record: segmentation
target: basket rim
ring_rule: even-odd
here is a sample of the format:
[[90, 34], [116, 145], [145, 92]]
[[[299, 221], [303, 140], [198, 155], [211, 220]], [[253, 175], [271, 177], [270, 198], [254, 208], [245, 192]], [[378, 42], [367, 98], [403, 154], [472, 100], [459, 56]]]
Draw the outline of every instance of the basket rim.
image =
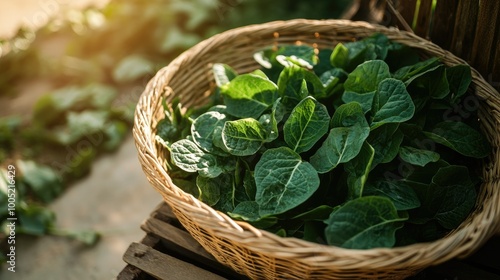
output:
[[[188, 57], [210, 49], [213, 42], [222, 38], [238, 36], [242, 33], [249, 33], [260, 30], [266, 26], [278, 25], [284, 29], [299, 25], [310, 26], [323, 25], [346, 26], [354, 26], [371, 33], [382, 31], [388, 35], [389, 39], [393, 39], [392, 34], [396, 33], [404, 35], [409, 40], [421, 42], [421, 49], [431, 48], [443, 52], [443, 58], [452, 58], [459, 63], [469, 65], [466, 61], [441, 48], [433, 43], [407, 31], [400, 30], [394, 27], [387, 27], [362, 21], [340, 20], [332, 19], [324, 20], [294, 19], [292, 20], [284, 20], [255, 24], [234, 28], [215, 35], [202, 41], [185, 51], [158, 72], [154, 78], [148, 83], [149, 87], [155, 88], [159, 82], [158, 76], [165, 75], [181, 66]], [[222, 212], [217, 211], [189, 194], [185, 193], [170, 180], [166, 170], [157, 170], [158, 174], [165, 175], [171, 186], [175, 186], [178, 190], [158, 190], [167, 192], [162, 196], [183, 194], [182, 201], [195, 208], [199, 208], [201, 212], [215, 217], [222, 223], [227, 223], [230, 227], [215, 228], [205, 224], [202, 226], [207, 226], [206, 230], [216, 232], [217, 236], [235, 241], [251, 248], [261, 249], [256, 239], [265, 238], [271, 240], [277, 244], [282, 244], [285, 239], [267, 231], [256, 228], [245, 222], [235, 221]], [[286, 237], [287, 241], [294, 243], [305, 253], [320, 252], [324, 254], [338, 257], [356, 254], [361, 257], [369, 258], [381, 254], [389, 253], [402, 254], [409, 251], [425, 248], [429, 252], [433, 247], [438, 247], [446, 240], [458, 239], [463, 240], [471, 237], [465, 236], [466, 225], [462, 225], [458, 228], [452, 231], [445, 236], [435, 241], [417, 243], [393, 248], [349, 249], [334, 246], [315, 243], [292, 237]], [[141, 164], [147, 161], [152, 161], [161, 164], [154, 155], [154, 145], [153, 128], [149, 126], [153, 122], [142, 123], [142, 119], [148, 120], [148, 114], [143, 110], [143, 106], [148, 107], [152, 105], [148, 97], [149, 92], [145, 90], [140, 99], [135, 114], [133, 131]], [[471, 67], [473, 79], [472, 81], [477, 91], [488, 92], [492, 95], [500, 96], [498, 92], [485, 80], [477, 70]], [[436, 264], [460, 255], [466, 249], [455, 248], [452, 253], [445, 255], [424, 256], [431, 259]], [[500, 210], [496, 211], [496, 216], [491, 219], [497, 221], [497, 225], [490, 225], [487, 235], [492, 236], [495, 232], [500, 231]], [[279, 257], [284, 252], [269, 251], [265, 253]], [[146, 146], [140, 138], [149, 135], [149, 146]], [[499, 104], [494, 106], [489, 103], [490, 107], [500, 108]], [[478, 245], [487, 240], [477, 240]], [[404, 43], [405, 40], [395, 40]], [[246, 242], [240, 239], [248, 238]], [[478, 217], [474, 216], [470, 222]], [[150, 181], [155, 179], [147, 177]], [[485, 183], [480, 186], [483, 188]], [[365, 263], [370, 266], [369, 262]], [[288, 246], [285, 250], [289, 250]]]

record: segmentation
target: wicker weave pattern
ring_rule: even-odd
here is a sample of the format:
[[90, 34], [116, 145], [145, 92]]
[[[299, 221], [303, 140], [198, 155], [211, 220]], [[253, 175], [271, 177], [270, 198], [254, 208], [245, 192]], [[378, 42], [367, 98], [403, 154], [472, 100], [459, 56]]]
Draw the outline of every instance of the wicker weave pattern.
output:
[[352, 250], [320, 245], [292, 238], [282, 238], [254, 228], [246, 223], [236, 222], [185, 193], [173, 184], [164, 165], [166, 154], [164, 148], [156, 143], [154, 127], [163, 116], [161, 101], [165, 96], [169, 100], [176, 96], [180, 97], [183, 105], [187, 107], [203, 104], [215, 85], [210, 70], [212, 64], [218, 62], [229, 64], [240, 73], [252, 71], [258, 67], [253, 58], [253, 52], [274, 44], [287, 44], [299, 41], [309, 44], [316, 44], [318, 48], [333, 48], [337, 43], [355, 40], [379, 32], [386, 34], [390, 39], [421, 50], [422, 57], [439, 56], [446, 65], [464, 64], [464, 61], [437, 46], [410, 33], [366, 23], [341, 20], [300, 20], [280, 21], [244, 27], [224, 32], [202, 42], [182, 54], [159, 72], [148, 84], [137, 106], [135, 118], [134, 134], [140, 162], [150, 183], [163, 197], [189, 232], [219, 261], [254, 279], [323, 279], [402, 278], [413, 274], [426, 267], [440, 263], [456, 257], [464, 257], [470, 254], [500, 229], [499, 147], [500, 131], [500, 95], [474, 69], [472, 89], [481, 101], [480, 116], [483, 128], [494, 148], [491, 156], [484, 166], [484, 176], [486, 183], [482, 185], [476, 210], [458, 229], [438, 241], [388, 249]]

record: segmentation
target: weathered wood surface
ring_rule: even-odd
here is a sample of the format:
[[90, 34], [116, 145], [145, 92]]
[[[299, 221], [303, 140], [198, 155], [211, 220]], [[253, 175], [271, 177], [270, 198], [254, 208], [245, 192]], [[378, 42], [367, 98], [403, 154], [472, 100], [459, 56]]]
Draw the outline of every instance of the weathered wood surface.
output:
[[[132, 243], [124, 255], [123, 259], [128, 265], [121, 271], [115, 280], [135, 280], [168, 279], [178, 280], [191, 279], [236, 279], [247, 279], [246, 277], [238, 274], [218, 262], [208, 253], [186, 232], [172, 213], [168, 205], [161, 203], [151, 214], [149, 218], [140, 227], [145, 231], [146, 235], [141, 241]], [[500, 262], [498, 258], [498, 252], [500, 252], [500, 236], [496, 236], [489, 241], [473, 255], [463, 260], [452, 260], [438, 266], [429, 268], [410, 278], [412, 280], [443, 279], [477, 280], [475, 279], [491, 280], [500, 279]]]
[[[500, 91], [500, 1], [496, 0], [435, 0], [435, 6], [432, 0], [386, 0], [389, 7], [386, 11], [388, 20], [382, 23], [391, 26], [396, 26], [403, 30], [407, 30], [406, 25], [410, 26], [415, 34], [432, 41], [444, 49], [449, 51], [461, 58], [481, 73], [485, 80]], [[370, 0], [378, 2], [382, 0]]]

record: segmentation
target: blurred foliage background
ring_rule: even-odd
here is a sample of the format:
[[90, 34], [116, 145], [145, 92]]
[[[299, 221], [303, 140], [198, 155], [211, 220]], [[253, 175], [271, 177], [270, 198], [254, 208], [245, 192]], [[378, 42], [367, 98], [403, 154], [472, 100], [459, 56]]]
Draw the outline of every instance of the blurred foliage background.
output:
[[[16, 166], [16, 216], [19, 222], [15, 232], [33, 235], [56, 234], [78, 239], [90, 245], [98, 240], [99, 234], [92, 231], [76, 232], [54, 228], [55, 214], [45, 207], [74, 181], [87, 175], [95, 158], [104, 153], [114, 152], [130, 133], [135, 105], [147, 82], [160, 68], [165, 66], [183, 51], [202, 40], [227, 29], [250, 24], [295, 18], [325, 19], [342, 17], [352, 9], [353, 0], [317, 0], [313, 2], [304, 0], [290, 1], [238, 0], [113, 0], [102, 9], [90, 7], [80, 11], [65, 11], [63, 15], [53, 19], [39, 30], [20, 29], [15, 38], [0, 40], [0, 159], [0, 216], [4, 222], [7, 217], [8, 165]], [[7, 228], [3, 224], [0, 239], [6, 238]], [[20, 106], [11, 106], [14, 100], [23, 100]]]

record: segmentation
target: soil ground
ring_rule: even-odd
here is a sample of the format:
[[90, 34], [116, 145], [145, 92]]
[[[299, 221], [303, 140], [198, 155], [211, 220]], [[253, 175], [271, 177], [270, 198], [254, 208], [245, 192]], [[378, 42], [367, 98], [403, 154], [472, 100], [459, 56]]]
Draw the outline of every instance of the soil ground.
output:
[[[71, 186], [67, 191], [49, 206], [57, 214], [57, 227], [74, 230], [96, 230], [102, 234], [101, 240], [95, 246], [89, 247], [62, 237], [46, 236], [36, 238], [24, 236], [18, 236], [16, 251], [16, 273], [8, 272], [4, 263], [0, 272], [0, 279], [37, 280], [41, 279], [60, 280], [113, 279], [125, 265], [122, 259], [123, 254], [131, 242], [140, 240], [144, 234], [140, 228], [141, 223], [161, 200], [161, 196], [149, 185], [139, 163], [133, 138], [130, 133], [126, 140], [117, 152], [100, 157], [92, 166], [92, 171], [87, 177]], [[108, 0], [17, 0], [15, 1], [0, 1], [0, 38], [9, 38], [15, 35], [18, 28], [23, 25], [32, 28], [40, 27], [51, 17], [66, 8], [83, 8], [91, 4], [104, 5]], [[10, 106], [14, 109], [24, 110], [31, 107], [22, 100], [33, 100], [25, 95], [36, 91], [27, 91], [14, 99], [7, 102], [2, 101], [2, 106]], [[30, 86], [37, 88], [46, 86], [42, 82]]]

